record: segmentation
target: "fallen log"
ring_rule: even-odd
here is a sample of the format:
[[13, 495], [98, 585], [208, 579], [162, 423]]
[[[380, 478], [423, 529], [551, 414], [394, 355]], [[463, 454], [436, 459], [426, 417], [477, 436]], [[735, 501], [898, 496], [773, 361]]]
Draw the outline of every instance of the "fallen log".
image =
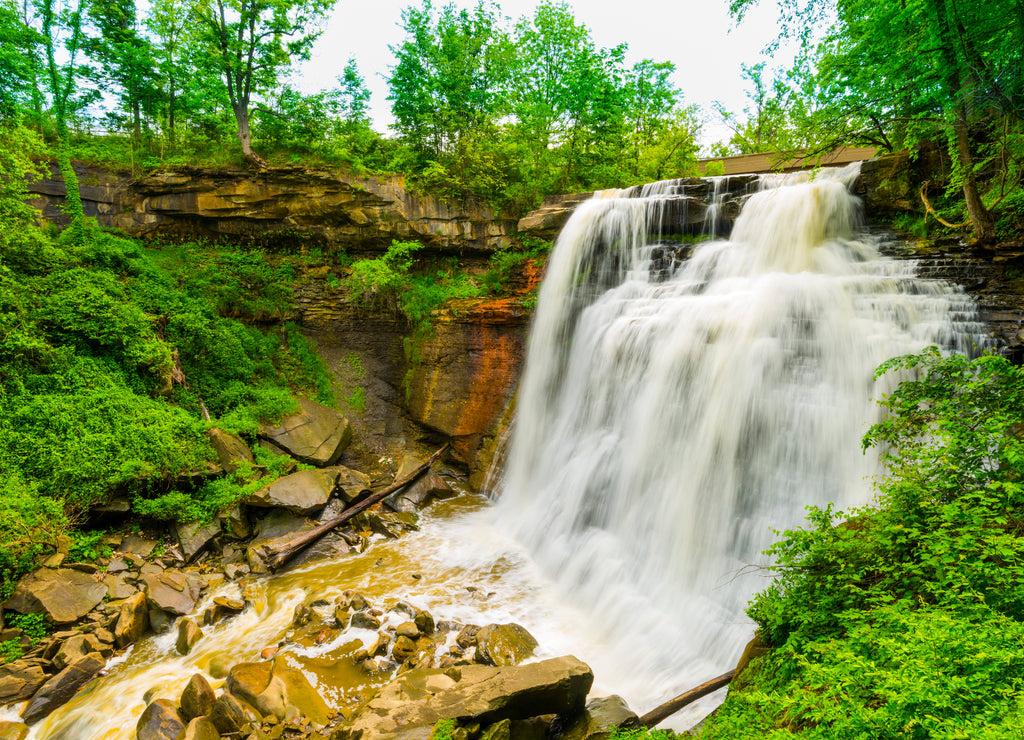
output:
[[344, 522], [382, 500], [396, 491], [413, 482], [430, 468], [448, 449], [449, 445], [446, 443], [425, 462], [410, 474], [382, 489], [346, 509], [336, 517], [275, 548], [263, 547], [262, 556], [271, 570], [276, 570], [296, 554]]
[[647, 727], [653, 727], [688, 705], [720, 688], [724, 687], [731, 681], [735, 674], [736, 670], [731, 670], [694, 688], [657, 707], [639, 718], [639, 725]]

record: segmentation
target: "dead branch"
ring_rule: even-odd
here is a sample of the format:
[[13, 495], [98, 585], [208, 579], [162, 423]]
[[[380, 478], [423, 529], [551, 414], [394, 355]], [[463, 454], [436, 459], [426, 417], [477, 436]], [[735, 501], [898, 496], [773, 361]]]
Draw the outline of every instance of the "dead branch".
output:
[[736, 670], [731, 670], [726, 673], [702, 684], [657, 707], [639, 718], [640, 726], [653, 727], [688, 705], [720, 688], [724, 687], [731, 681], [735, 674]]
[[955, 229], [959, 229], [967, 227], [970, 223], [969, 219], [959, 224], [954, 224], [950, 223], [941, 217], [935, 210], [930, 203], [926, 195], [928, 187], [932, 181], [928, 180], [923, 183], [919, 192], [919, 196], [925, 207], [926, 211], [925, 215], [926, 221], [930, 213], [939, 223], [948, 228]]
[[429, 459], [410, 474], [379, 491], [372, 494], [363, 500], [349, 507], [336, 517], [301, 535], [277, 547], [264, 547], [262, 554], [270, 569], [275, 571], [296, 554], [344, 522], [382, 500], [391, 494], [414, 481], [428, 470], [449, 448], [447, 443], [432, 455]]

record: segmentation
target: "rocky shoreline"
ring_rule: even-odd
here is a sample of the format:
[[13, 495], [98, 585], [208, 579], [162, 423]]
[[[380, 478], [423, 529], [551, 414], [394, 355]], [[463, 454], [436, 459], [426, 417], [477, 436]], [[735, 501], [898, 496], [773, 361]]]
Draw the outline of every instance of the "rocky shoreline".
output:
[[[594, 676], [587, 666], [571, 656], [524, 664], [539, 645], [520, 624], [471, 624], [436, 620], [429, 612], [402, 601], [384, 608], [351, 589], [339, 595], [311, 594], [296, 606], [283, 639], [262, 649], [259, 661], [211, 661], [205, 674], [195, 673], [182, 693], [169, 699], [157, 687], [146, 693], [147, 704], [132, 735], [140, 740], [195, 740], [300, 737], [316, 740], [368, 740], [379, 737], [427, 737], [438, 720], [458, 720], [454, 738], [542, 738], [554, 727], [577, 727], [573, 738], [605, 736], [613, 725], [635, 722], [637, 718], [619, 698], [585, 701]], [[92, 562], [69, 562], [66, 547], [20, 581], [3, 614], [36, 615], [53, 624], [53, 634], [40, 638], [21, 628], [4, 627], [0, 640], [17, 645], [21, 656], [0, 665], [0, 705], [20, 704], [19, 721], [0, 722], [0, 740], [24, 740], [31, 724], [42, 721], [107, 672], [105, 667], [147, 634], [173, 634], [175, 652], [187, 656], [218, 624], [266, 606], [260, 579], [270, 572], [268, 553], [368, 497], [375, 486], [368, 474], [337, 464], [353, 435], [344, 415], [302, 398], [299, 412], [262, 431], [260, 443], [309, 467], [283, 476], [208, 523], [171, 527], [162, 538], [133, 532], [106, 535], [102, 544], [113, 552]], [[374, 539], [396, 538], [417, 528], [418, 511], [433, 501], [456, 495], [443, 477], [430, 468], [372, 508], [358, 514], [296, 555], [288, 567], [364, 552]], [[289, 652], [327, 643], [342, 645], [335, 653], [365, 676], [367, 688], [328, 704], [321, 694], [340, 696], [335, 686], [311, 683]], [[252, 453], [242, 438], [211, 428], [210, 439], [226, 472], [253, 461]], [[410, 453], [398, 466], [397, 481], [423, 465], [422, 457]], [[222, 585], [235, 582], [239, 597], [224, 596]], [[224, 686], [218, 696], [207, 677]]]

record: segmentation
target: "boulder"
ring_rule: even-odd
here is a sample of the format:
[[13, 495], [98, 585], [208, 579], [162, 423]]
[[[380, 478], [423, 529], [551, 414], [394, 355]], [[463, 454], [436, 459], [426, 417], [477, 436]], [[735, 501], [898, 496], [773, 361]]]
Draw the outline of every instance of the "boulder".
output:
[[185, 688], [180, 699], [181, 712], [185, 720], [191, 720], [201, 716], [208, 716], [212, 713], [216, 700], [215, 692], [203, 675], [197, 673], [192, 676]]
[[109, 646], [101, 642], [98, 637], [93, 634], [76, 634], [62, 642], [52, 660], [57, 669], [61, 670], [83, 658], [90, 653], [99, 653], [105, 658], [110, 658], [113, 652]]
[[238, 733], [241, 727], [246, 723], [257, 722], [261, 721], [261, 716], [254, 707], [229, 693], [225, 693], [216, 699], [214, 706], [209, 716], [218, 731], [223, 735]]
[[159, 543], [155, 540], [136, 534], [129, 534], [123, 541], [120, 548], [121, 552], [137, 556], [143, 558], [148, 558]]
[[115, 637], [118, 648], [122, 648], [138, 640], [145, 632], [149, 625], [147, 602], [146, 594], [140, 591], [128, 598], [121, 604], [120, 611], [115, 628]]
[[105, 661], [99, 653], [91, 653], [61, 671], [47, 681], [34, 695], [21, 714], [21, 718], [30, 724], [44, 718], [71, 699], [74, 694], [103, 668]]
[[246, 498], [245, 503], [251, 506], [267, 508], [281, 508], [300, 515], [311, 515], [323, 509], [334, 490], [338, 474], [333, 468], [323, 469], [304, 470], [281, 478]]
[[185, 728], [185, 722], [175, 705], [167, 699], [156, 699], [145, 708], [136, 725], [136, 740], [176, 740]]
[[352, 432], [349, 420], [337, 411], [307, 399], [299, 398], [300, 412], [283, 419], [278, 426], [263, 426], [260, 436], [286, 451], [300, 461], [321, 467], [333, 465], [351, 442]]
[[235, 538], [240, 539], [248, 539], [252, 534], [252, 528], [241, 505], [235, 505], [230, 509], [219, 517], [221, 524], [225, 531]]
[[[384, 502], [388, 507], [397, 512], [413, 512], [425, 506], [435, 498], [451, 498], [455, 494], [445, 480], [433, 470], [428, 470], [414, 481], [386, 498]], [[405, 455], [396, 475], [396, 479], [400, 479], [410, 474], [427, 459], [409, 455]]]
[[217, 623], [223, 619], [241, 613], [245, 607], [245, 602], [241, 600], [220, 596], [214, 598], [212, 605], [206, 608], [203, 613], [202, 619], [204, 624], [209, 626]]
[[559, 740], [605, 740], [613, 735], [617, 728], [634, 729], [640, 726], [638, 715], [632, 711], [623, 698], [617, 695], [595, 698], [587, 702], [584, 713], [562, 733]]
[[286, 715], [295, 712], [319, 724], [327, 724], [333, 713], [302, 672], [289, 666], [281, 658], [270, 661], [238, 664], [229, 672], [225, 686], [226, 692], [255, 707], [264, 715], [271, 714], [283, 720]]
[[503, 625], [493, 624], [482, 627], [476, 635], [476, 645], [475, 660], [486, 665], [503, 666], [516, 665], [531, 655], [538, 645], [536, 639], [524, 628], [517, 624], [512, 623]]
[[234, 473], [243, 463], [254, 463], [254, 457], [248, 446], [240, 437], [216, 428], [207, 429], [207, 435], [222, 467], [230, 474]]
[[216, 537], [220, 534], [220, 527], [215, 521], [209, 522], [193, 522], [182, 524], [175, 524], [174, 531], [179, 543], [182, 554], [186, 562], [190, 562]]
[[402, 663], [417, 654], [417, 647], [415, 642], [407, 636], [398, 636], [392, 649], [392, 656], [397, 663]]
[[144, 576], [143, 581], [148, 605], [153, 609], [180, 616], [190, 613], [194, 608], [200, 595], [203, 582], [200, 578], [174, 570], [169, 569], [159, 573], [150, 573]]
[[333, 466], [328, 469], [337, 472], [337, 477], [335, 485], [335, 490], [339, 497], [347, 503], [351, 503], [362, 495], [371, 492], [371, 481], [370, 476], [343, 466]]
[[125, 582], [124, 578], [118, 575], [111, 574], [104, 575], [103, 582], [108, 590], [108, 597], [112, 600], [119, 600], [128, 598], [137, 592], [137, 589]]
[[205, 717], [198, 717], [191, 720], [176, 740], [220, 740], [221, 736], [217, 728], [209, 718]]
[[195, 621], [189, 618], [182, 618], [178, 624], [178, 633], [176, 641], [176, 649], [179, 654], [184, 655], [189, 654], [196, 643], [203, 637], [203, 633]]
[[29, 698], [46, 682], [47, 677], [40, 666], [22, 660], [0, 665], [0, 705], [21, 701]]
[[412, 670], [400, 675], [357, 711], [350, 721], [335, 731], [331, 740], [373, 740], [389, 737], [413, 728], [430, 726], [442, 719], [456, 719], [463, 723], [471, 722], [486, 726], [508, 719], [513, 721], [546, 714], [557, 714], [567, 718], [575, 717], [583, 711], [587, 694], [593, 682], [593, 674], [588, 666], [571, 655], [522, 666], [495, 667], [471, 665], [446, 670]]
[[0, 721], [0, 740], [25, 740], [29, 731], [29, 727], [23, 723], [6, 721]]
[[254, 537], [247, 548], [258, 550], [266, 546], [273, 548], [276, 545], [291, 540], [296, 536], [313, 528], [316, 524], [310, 519], [282, 509], [273, 509], [268, 515], [257, 521], [255, 528]]
[[28, 575], [18, 583], [12, 596], [3, 606], [7, 609], [24, 614], [35, 613], [45, 613], [57, 624], [66, 624], [76, 621], [97, 606], [107, 594], [107, 586], [93, 575], [70, 569], [53, 570], [42, 568]]

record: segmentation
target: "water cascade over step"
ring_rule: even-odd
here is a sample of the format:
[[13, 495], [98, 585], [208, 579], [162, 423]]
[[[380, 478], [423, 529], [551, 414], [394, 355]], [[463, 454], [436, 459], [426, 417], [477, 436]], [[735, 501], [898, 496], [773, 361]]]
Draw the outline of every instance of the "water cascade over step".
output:
[[761, 553], [775, 538], [773, 530], [799, 525], [806, 505], [849, 507], [868, 503], [877, 457], [862, 454], [859, 439], [879, 414], [875, 400], [887, 387], [871, 379], [881, 361], [935, 344], [956, 351], [973, 351], [985, 342], [969, 297], [945, 283], [915, 279], [913, 263], [883, 258], [862, 229], [860, 202], [848, 191], [859, 170], [855, 166], [816, 174], [754, 179], [729, 239], [692, 243], [693, 224], [720, 227], [723, 211], [739, 200], [722, 200], [723, 182], [713, 183], [716, 210], [694, 208], [681, 180], [602, 194], [579, 206], [558, 238], [540, 294], [505, 474], [494, 514], [570, 598], [600, 623], [613, 652], [595, 663], [595, 672], [612, 671], [626, 697], [667, 697], [731, 668], [753, 631], [743, 609], [751, 594], [768, 584]]

